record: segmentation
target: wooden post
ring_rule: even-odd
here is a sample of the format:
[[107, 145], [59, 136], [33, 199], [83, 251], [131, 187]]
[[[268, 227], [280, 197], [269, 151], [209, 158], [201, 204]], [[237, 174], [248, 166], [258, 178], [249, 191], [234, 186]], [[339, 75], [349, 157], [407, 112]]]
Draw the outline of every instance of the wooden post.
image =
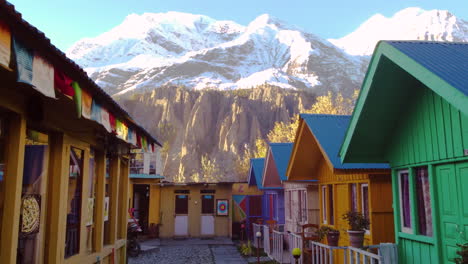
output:
[[95, 220], [94, 227], [95, 225], [94, 236], [94, 244], [96, 252], [101, 252], [103, 247], [104, 231], [104, 209], [105, 187], [105, 178], [106, 170], [105, 157], [105, 153], [100, 151], [95, 151], [96, 178], [96, 186], [95, 209]]
[[[129, 180], [129, 167], [128, 160], [126, 160], [121, 162], [120, 171], [120, 181], [119, 204], [119, 222], [120, 224], [118, 232], [118, 239], [126, 239], [127, 235], [128, 212]], [[126, 245], [120, 249], [120, 253], [119, 258], [121, 264], [126, 258]]]
[[119, 196], [120, 160], [118, 155], [113, 156], [110, 162], [111, 195], [109, 215], [109, 221], [110, 238], [109, 244], [114, 244], [117, 240], [118, 209], [120, 205], [118, 199]]
[[16, 114], [11, 116], [11, 117], [8, 129], [8, 140], [6, 154], [5, 174], [4, 177], [5, 181], [4, 202], [0, 247], [0, 263], [16, 263], [18, 237], [22, 186], [24, 159], [25, 146], [26, 128], [26, 120], [20, 115]]
[[50, 146], [49, 189], [47, 220], [48, 226], [46, 230], [46, 240], [45, 263], [62, 263], [64, 260], [66, 225], [67, 210], [68, 182], [69, 158], [70, 148], [64, 144], [64, 136], [61, 132], [51, 135]]

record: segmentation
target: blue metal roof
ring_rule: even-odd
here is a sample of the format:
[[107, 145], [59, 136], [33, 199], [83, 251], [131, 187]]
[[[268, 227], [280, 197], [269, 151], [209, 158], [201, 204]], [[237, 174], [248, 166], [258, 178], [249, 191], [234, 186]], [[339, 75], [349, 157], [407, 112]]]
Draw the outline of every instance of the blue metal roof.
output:
[[339, 169], [390, 169], [389, 165], [385, 163], [347, 163], [343, 164], [338, 156], [341, 144], [343, 140], [351, 118], [351, 116], [337, 115], [309, 114], [300, 114], [300, 117], [304, 120], [311, 131], [313, 133], [319, 144], [332, 164], [334, 168]]
[[468, 84], [467, 80], [468, 72], [468, 43], [429, 42], [427, 41], [384, 41], [386, 42], [400, 51], [457, 89], [468, 96]]
[[164, 176], [162, 176], [158, 174], [154, 175], [155, 174], [130, 174], [130, 177], [128, 178], [135, 179], [164, 179]]
[[257, 185], [258, 189], [263, 189], [262, 182], [262, 177], [265, 160], [265, 158], [252, 158], [254, 159], [250, 159], [251, 163], [250, 168], [250, 173], [248, 181], [249, 186], [250, 185]]
[[281, 181], [286, 181], [287, 177], [286, 173], [291, 154], [293, 147], [293, 143], [271, 143], [269, 144], [272, 154], [273, 158], [275, 162], [279, 176]]

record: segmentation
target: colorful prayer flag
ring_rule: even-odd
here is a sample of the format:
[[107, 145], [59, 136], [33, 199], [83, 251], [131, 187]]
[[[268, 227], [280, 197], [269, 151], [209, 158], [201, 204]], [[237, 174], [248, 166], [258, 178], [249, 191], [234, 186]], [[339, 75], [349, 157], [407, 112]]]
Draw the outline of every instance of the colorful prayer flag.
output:
[[54, 70], [54, 77], [55, 89], [60, 91], [63, 94], [68, 97], [73, 98], [75, 92], [71, 85], [73, 81], [61, 71], [56, 68]]
[[16, 38], [13, 38], [13, 46], [17, 67], [17, 82], [25, 83], [31, 85], [32, 85], [33, 69], [33, 51], [25, 46], [24, 47], [23, 43]]
[[109, 113], [109, 119], [112, 132], [112, 133], [117, 134], [116, 121], [115, 117], [110, 111]]
[[117, 136], [122, 139], [125, 140], [127, 139], [128, 132], [128, 128], [127, 127], [124, 123], [117, 119], [116, 122]]
[[9, 68], [10, 63], [11, 51], [11, 33], [10, 29], [6, 23], [2, 21], [0, 21], [0, 65], [6, 68]]
[[140, 134], [137, 134], [137, 141], [136, 145], [138, 148], [142, 148], [142, 140]]
[[78, 118], [82, 117], [81, 116], [82, 110], [81, 111], [82, 105], [82, 101], [81, 103], [82, 97], [82, 91], [79, 85], [76, 81], [73, 81], [71, 85], [74, 90], [74, 98], [77, 114]]
[[32, 69], [32, 80], [31, 82], [34, 88], [46, 96], [53, 98], [55, 98], [54, 81], [54, 69], [51, 64], [50, 64], [41, 56], [36, 52], [33, 58]]
[[91, 119], [92, 111], [92, 105], [93, 101], [90, 93], [83, 89], [82, 92], [82, 115], [84, 118]]
[[112, 132], [112, 129], [110, 121], [110, 115], [108, 111], [104, 108], [102, 108], [101, 111], [101, 123], [109, 133]]
[[97, 100], [92, 100], [91, 115], [91, 120], [93, 120], [100, 124], [101, 124], [101, 112], [102, 108], [101, 107], [96, 101]]

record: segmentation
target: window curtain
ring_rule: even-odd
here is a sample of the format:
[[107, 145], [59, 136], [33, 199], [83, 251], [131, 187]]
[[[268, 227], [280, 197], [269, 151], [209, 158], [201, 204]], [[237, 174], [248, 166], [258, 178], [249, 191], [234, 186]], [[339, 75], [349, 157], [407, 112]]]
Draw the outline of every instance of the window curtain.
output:
[[427, 167], [416, 168], [416, 181], [417, 197], [419, 229], [421, 235], [431, 236], [433, 235], [432, 224], [432, 217], [430, 191], [429, 185], [429, 181]]

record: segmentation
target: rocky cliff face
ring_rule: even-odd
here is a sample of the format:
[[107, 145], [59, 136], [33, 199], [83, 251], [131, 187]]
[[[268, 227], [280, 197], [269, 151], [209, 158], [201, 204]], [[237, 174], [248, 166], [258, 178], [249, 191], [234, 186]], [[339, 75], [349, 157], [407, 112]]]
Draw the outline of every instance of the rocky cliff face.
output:
[[[287, 121], [295, 114], [306, 108], [310, 108], [316, 97], [308, 92], [282, 89], [271, 87], [230, 91], [208, 90], [199, 91], [186, 89], [181, 87], [163, 87], [144, 94], [136, 94], [128, 98], [120, 98], [119, 101], [137, 121], [145, 126], [169, 146], [165, 161], [164, 175], [170, 180], [190, 182], [194, 181], [229, 180], [236, 180], [246, 175], [236, 175], [234, 170], [236, 158], [244, 153], [244, 148], [253, 146], [256, 139], [260, 137], [264, 137], [277, 121]], [[201, 164], [201, 158], [205, 155], [216, 164], [217, 175], [214, 179], [205, 177]]]

